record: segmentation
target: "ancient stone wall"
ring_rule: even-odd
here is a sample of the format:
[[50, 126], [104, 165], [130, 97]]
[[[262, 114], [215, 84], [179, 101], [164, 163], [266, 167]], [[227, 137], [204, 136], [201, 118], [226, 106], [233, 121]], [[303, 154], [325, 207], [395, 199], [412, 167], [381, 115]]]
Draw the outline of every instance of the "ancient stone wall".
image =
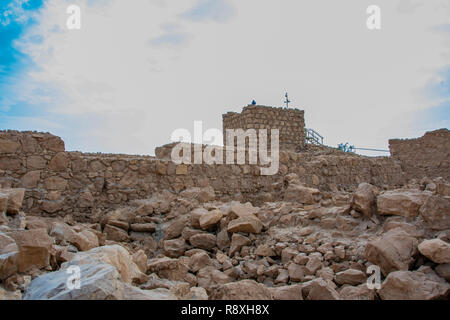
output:
[[422, 137], [414, 139], [395, 139], [389, 140], [390, 151], [392, 157], [400, 161], [403, 169], [409, 178], [419, 178], [427, 176], [428, 178], [442, 177], [450, 180], [450, 131], [447, 129], [442, 129], [428, 132]]
[[23, 211], [30, 213], [56, 215], [72, 214], [77, 220], [89, 220], [89, 216], [101, 214], [106, 210], [123, 205], [132, 200], [149, 198], [155, 193], [167, 190], [176, 194], [191, 188], [203, 188], [212, 187], [217, 197], [223, 200], [235, 199], [257, 203], [281, 199], [285, 175], [289, 173], [297, 173], [304, 185], [317, 187], [322, 190], [339, 189], [354, 190], [359, 183], [365, 181], [380, 186], [398, 186], [404, 183], [404, 176], [397, 161], [389, 158], [370, 158], [347, 154], [337, 155], [318, 155], [307, 153], [280, 152], [280, 168], [278, 174], [271, 176], [260, 176], [258, 166], [244, 165], [176, 165], [166, 157], [170, 150], [159, 149], [157, 153], [160, 157], [98, 154], [86, 154], [78, 152], [64, 152], [64, 142], [59, 138], [47, 133], [4, 131], [0, 133], [0, 187], [22, 187], [26, 189]]
[[270, 135], [270, 129], [278, 129], [280, 135], [279, 140], [280, 146], [280, 150], [291, 151], [297, 151], [302, 149], [305, 144], [305, 130], [304, 111], [296, 109], [275, 108], [271, 107], [251, 105], [243, 108], [242, 113], [236, 113], [230, 112], [223, 115], [223, 125], [224, 145], [226, 145], [226, 129], [244, 129], [242, 130], [254, 129], [257, 131], [260, 129], [267, 129], [269, 137]]

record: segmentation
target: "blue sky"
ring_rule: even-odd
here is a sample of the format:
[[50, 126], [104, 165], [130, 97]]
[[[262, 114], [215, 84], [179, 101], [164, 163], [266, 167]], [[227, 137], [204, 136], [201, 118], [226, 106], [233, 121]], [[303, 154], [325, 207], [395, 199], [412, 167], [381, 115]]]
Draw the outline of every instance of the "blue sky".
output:
[[[49, 131], [64, 138], [68, 150], [153, 154], [154, 147], [168, 142], [172, 132], [180, 127], [192, 130], [194, 120], [203, 120], [205, 128], [221, 128], [221, 114], [230, 111], [239, 111], [253, 99], [264, 105], [282, 106], [285, 91], [289, 91], [294, 106], [305, 109], [307, 125], [324, 134], [326, 143], [333, 146], [346, 141], [359, 147], [386, 149], [388, 139], [420, 136], [426, 131], [450, 126], [450, 3], [444, 0], [381, 0], [375, 1], [353, 0], [339, 3], [335, 1], [259, 0], [135, 0], [131, 2], [119, 0], [0, 0], [0, 129]], [[382, 30], [370, 33], [365, 26], [366, 7], [376, 1], [382, 10]], [[71, 31], [66, 28], [67, 6], [73, 3], [82, 8], [82, 30]]]

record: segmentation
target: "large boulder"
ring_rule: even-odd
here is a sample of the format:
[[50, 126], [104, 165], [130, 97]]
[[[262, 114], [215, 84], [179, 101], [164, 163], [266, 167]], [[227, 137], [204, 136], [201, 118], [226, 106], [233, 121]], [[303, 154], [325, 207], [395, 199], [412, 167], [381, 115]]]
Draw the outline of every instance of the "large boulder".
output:
[[215, 235], [208, 233], [200, 233], [194, 235], [189, 238], [189, 241], [193, 247], [202, 249], [206, 250], [210, 250], [214, 248], [216, 246], [216, 242], [217, 240]]
[[147, 277], [133, 261], [133, 259], [126, 249], [119, 245], [98, 247], [85, 252], [79, 252], [73, 256], [71, 260], [63, 264], [62, 267], [67, 267], [73, 265], [80, 265], [93, 264], [106, 263], [115, 267], [119, 273], [123, 282], [128, 283], [142, 283], [146, 281]]
[[50, 232], [50, 236], [54, 237], [57, 243], [66, 242], [74, 245], [78, 250], [83, 251], [87, 251], [91, 249], [99, 246], [98, 236], [92, 231], [85, 229], [79, 232], [75, 231], [73, 228], [66, 224], [61, 222], [53, 222], [51, 226]]
[[199, 220], [199, 224], [202, 229], [205, 230], [211, 229], [212, 227], [216, 226], [218, 222], [222, 219], [223, 215], [221, 211], [216, 209], [211, 211], [207, 212], [200, 216]]
[[450, 245], [447, 243], [439, 239], [434, 239], [430, 240], [426, 240], [419, 244], [418, 249], [420, 253], [436, 263], [450, 263]]
[[0, 232], [0, 280], [4, 280], [17, 272], [17, 262], [19, 255], [19, 249], [14, 239], [9, 236], [5, 234]]
[[[0, 193], [5, 194], [7, 195], [8, 199], [7, 201], [6, 212], [11, 215], [15, 215], [18, 214], [21, 208], [25, 193], [25, 189], [23, 188], [10, 188], [8, 189], [0, 189]], [[0, 202], [4, 202], [4, 200], [0, 200]], [[0, 209], [2, 206], [4, 205], [0, 205]], [[0, 198], [5, 198], [3, 197], [5, 196], [1, 197]]]
[[5, 233], [14, 240], [18, 248], [18, 253], [16, 263], [18, 272], [25, 272], [33, 268], [39, 269], [48, 267], [50, 264], [50, 254], [54, 240], [48, 236], [46, 229], [35, 229], [33, 230], [17, 230]]
[[430, 196], [425, 202], [420, 209], [420, 214], [424, 220], [431, 229], [438, 230], [446, 230], [450, 229], [450, 196]]
[[184, 239], [183, 238], [179, 238], [177, 239], [167, 240], [163, 241], [163, 244], [164, 254], [169, 257], [173, 258], [177, 258], [183, 255], [186, 249], [186, 244]]
[[263, 226], [262, 222], [255, 216], [249, 215], [248, 216], [244, 216], [231, 221], [228, 225], [227, 230], [228, 232], [233, 233], [239, 232], [248, 233], [254, 233], [259, 234], [262, 230]]
[[271, 300], [272, 296], [270, 291], [267, 287], [252, 280], [241, 280], [243, 281], [229, 283], [218, 286], [213, 292], [211, 298], [213, 300]]
[[364, 253], [365, 258], [372, 263], [379, 266], [383, 274], [386, 275], [392, 271], [401, 270], [408, 270], [410, 266], [414, 263], [417, 252], [418, 240], [399, 228], [395, 228], [387, 232], [380, 237], [367, 243]]
[[369, 289], [366, 283], [356, 286], [349, 286], [351, 285], [343, 286], [342, 288], [339, 292], [340, 297], [344, 300], [375, 300], [375, 290], [371, 289]]
[[366, 282], [367, 278], [366, 274], [363, 272], [359, 270], [353, 269], [348, 269], [343, 271], [339, 272], [335, 275], [335, 282], [339, 284], [340, 285], [348, 284], [354, 286], [354, 285], [358, 285], [363, 283]]
[[269, 288], [270, 291], [274, 300], [303, 300], [302, 291], [302, 286], [301, 284], [298, 284], [294, 285], [290, 285], [278, 287]]
[[357, 189], [353, 195], [351, 202], [351, 207], [355, 210], [362, 213], [365, 217], [371, 217], [376, 210], [376, 187], [370, 184], [364, 182], [359, 185]]
[[382, 215], [396, 215], [405, 217], [410, 218], [416, 218], [419, 212], [420, 208], [425, 201], [430, 195], [430, 193], [418, 190], [409, 190], [400, 189], [396, 190], [385, 191], [377, 197], [377, 203], [378, 213]]
[[85, 264], [79, 266], [80, 276], [80, 285], [79, 289], [69, 287], [70, 281], [75, 274], [71, 269], [63, 268], [56, 272], [48, 273], [33, 280], [26, 290], [24, 300], [176, 300], [176, 298], [168, 289], [144, 290], [139, 289], [121, 281], [122, 277], [115, 267], [105, 263], [95, 263], [93, 264]]
[[156, 273], [159, 277], [175, 281], [184, 281], [189, 271], [189, 267], [179, 259], [174, 259], [165, 257], [163, 258], [157, 258], [148, 260], [147, 267], [147, 274]]
[[287, 188], [284, 195], [284, 200], [287, 201], [297, 202], [305, 204], [313, 204], [319, 202], [321, 197], [320, 191], [318, 189], [306, 187], [299, 184], [290, 184]]
[[389, 274], [378, 291], [379, 296], [384, 300], [431, 300], [448, 298], [450, 293], [450, 285], [443, 279], [438, 276], [433, 272], [429, 272], [425, 273], [417, 271], [396, 271]]
[[212, 266], [207, 266], [199, 270], [197, 274], [198, 286], [204, 288], [208, 290], [213, 286], [224, 284], [228, 283], [232, 281], [232, 278]]
[[303, 296], [306, 297], [306, 300], [339, 300], [341, 299], [339, 294], [328, 281], [326, 281], [320, 278], [318, 278], [307, 282], [303, 284]]

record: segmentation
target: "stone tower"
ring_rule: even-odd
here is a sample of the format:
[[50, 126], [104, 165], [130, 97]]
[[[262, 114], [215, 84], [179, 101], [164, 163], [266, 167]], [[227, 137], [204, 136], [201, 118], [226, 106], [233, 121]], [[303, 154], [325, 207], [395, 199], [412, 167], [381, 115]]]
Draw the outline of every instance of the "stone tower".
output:
[[242, 113], [230, 112], [223, 115], [223, 125], [224, 145], [226, 145], [226, 129], [241, 129], [245, 130], [252, 129], [267, 129], [270, 137], [270, 129], [279, 129], [280, 141], [280, 150], [295, 152], [302, 149], [305, 145], [305, 131], [304, 110], [280, 108], [256, 105], [250, 105], [243, 108]]

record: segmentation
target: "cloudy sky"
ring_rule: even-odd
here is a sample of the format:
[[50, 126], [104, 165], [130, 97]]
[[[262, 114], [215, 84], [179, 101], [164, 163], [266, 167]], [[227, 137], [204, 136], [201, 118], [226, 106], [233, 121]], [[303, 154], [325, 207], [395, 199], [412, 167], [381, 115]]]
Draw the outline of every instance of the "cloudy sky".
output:
[[[194, 120], [202, 120], [205, 128], [221, 128], [222, 114], [228, 111], [239, 111], [254, 98], [261, 105], [283, 106], [284, 92], [288, 91], [294, 106], [305, 110], [307, 127], [313, 128], [325, 136], [325, 143], [332, 146], [345, 141], [359, 147], [388, 149], [387, 139], [421, 136], [425, 131], [450, 126], [450, 0], [328, 0], [0, 0], [0, 129], [49, 131], [62, 137], [68, 150], [153, 154], [155, 147], [169, 142], [174, 129], [185, 128], [192, 131]], [[378, 5], [381, 9], [381, 30], [369, 31], [366, 26], [368, 5]], [[69, 16], [66, 11], [71, 3], [81, 7], [81, 30], [69, 30], [65, 24]]]

